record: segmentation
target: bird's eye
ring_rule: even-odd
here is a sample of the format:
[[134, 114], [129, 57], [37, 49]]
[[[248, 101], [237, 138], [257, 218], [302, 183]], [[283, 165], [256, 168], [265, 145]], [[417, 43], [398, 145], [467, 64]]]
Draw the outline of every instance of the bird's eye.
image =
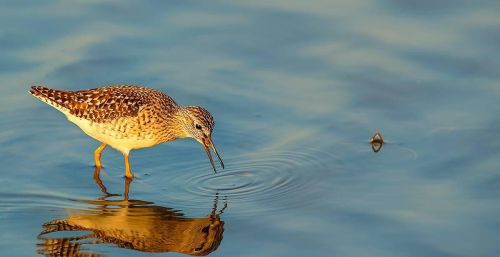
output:
[[198, 124], [195, 125], [196, 129], [197, 129], [201, 130], [202, 128], [202, 126]]

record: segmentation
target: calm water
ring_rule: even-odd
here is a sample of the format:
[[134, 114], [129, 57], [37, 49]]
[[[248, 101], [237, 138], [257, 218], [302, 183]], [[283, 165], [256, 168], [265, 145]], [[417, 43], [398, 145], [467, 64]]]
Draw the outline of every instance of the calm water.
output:
[[[149, 256], [153, 250], [165, 255], [206, 254], [213, 256], [497, 256], [500, 249], [500, 83], [500, 1], [437, 0], [322, 1], [259, 0], [253, 1], [111, 1], [104, 3], [97, 1], [0, 1], [0, 167], [0, 256], [49, 256], [62, 252], [85, 253], [100, 256]], [[133, 152], [130, 160], [138, 178], [129, 185], [129, 202], [124, 201], [123, 157], [113, 149], [104, 150], [102, 184], [111, 195], [107, 198], [93, 179], [93, 151], [99, 144], [66, 120], [63, 115], [29, 95], [26, 88], [36, 83], [63, 89], [79, 89], [123, 83], [147, 85], [169, 93], [181, 104], [200, 104], [212, 112], [217, 122], [213, 138], [228, 167], [215, 176], [201, 147], [193, 140], [183, 140]], [[367, 140], [378, 129], [388, 142], [378, 154], [373, 152]]]

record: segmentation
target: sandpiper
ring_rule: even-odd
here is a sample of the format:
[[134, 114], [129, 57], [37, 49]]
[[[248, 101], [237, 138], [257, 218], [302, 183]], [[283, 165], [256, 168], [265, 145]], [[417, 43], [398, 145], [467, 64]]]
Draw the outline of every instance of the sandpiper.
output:
[[122, 153], [125, 160], [125, 177], [133, 178], [129, 162], [129, 154], [131, 150], [150, 147], [180, 138], [192, 137], [203, 146], [215, 173], [216, 169], [209, 148], [211, 148], [217, 156], [223, 169], [224, 164], [214, 145], [211, 137], [214, 126], [214, 120], [211, 114], [204, 108], [197, 106], [180, 106], [168, 95], [152, 88], [132, 85], [120, 85], [118, 86], [108, 86], [86, 90], [74, 91], [67, 91], [52, 89], [41, 86], [32, 86], [29, 92], [36, 97], [60, 111], [72, 122], [82, 129], [86, 134], [102, 143], [94, 152], [94, 156], [96, 168], [101, 168], [101, 152], [109, 145]]

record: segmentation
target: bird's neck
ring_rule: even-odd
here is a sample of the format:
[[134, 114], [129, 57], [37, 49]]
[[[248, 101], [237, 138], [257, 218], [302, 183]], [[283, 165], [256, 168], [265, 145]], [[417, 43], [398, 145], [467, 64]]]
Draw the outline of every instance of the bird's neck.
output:
[[164, 117], [164, 122], [162, 122], [163, 126], [162, 127], [162, 133], [161, 142], [166, 142], [171, 141], [176, 139], [190, 137], [190, 135], [187, 129], [188, 119], [186, 110], [180, 105], [175, 111], [170, 113], [169, 115]]

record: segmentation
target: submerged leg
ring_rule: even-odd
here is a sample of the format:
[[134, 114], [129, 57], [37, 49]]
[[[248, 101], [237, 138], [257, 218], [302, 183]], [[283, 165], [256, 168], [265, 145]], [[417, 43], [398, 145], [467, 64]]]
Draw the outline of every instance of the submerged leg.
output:
[[93, 177], [96, 183], [99, 187], [102, 192], [107, 195], [109, 195], [106, 188], [101, 180], [99, 175], [101, 167], [96, 166], [95, 168]]
[[95, 167], [94, 176], [95, 177], [93, 177], [96, 183], [99, 187], [101, 191], [101, 192], [105, 194], [105, 196], [97, 198], [100, 200], [104, 200], [109, 197], [115, 196], [119, 196], [121, 194], [113, 194], [108, 192], [106, 187], [103, 183], [103, 182], [100, 178], [99, 171], [100, 173], [100, 167]]
[[133, 174], [130, 169], [129, 156], [129, 154], [127, 153], [122, 154], [124, 155], [125, 163], [125, 175], [126, 177], [131, 179], [133, 178]]
[[124, 192], [123, 197], [124, 195], [124, 201], [128, 201], [129, 199], [129, 187], [132, 180], [131, 178], [126, 177], [125, 180], [125, 185]]
[[100, 168], [99, 169], [102, 167], [101, 162], [101, 155], [102, 151], [106, 148], [107, 145], [104, 143], [103, 143], [95, 150], [94, 154], [95, 164], [96, 168]]

